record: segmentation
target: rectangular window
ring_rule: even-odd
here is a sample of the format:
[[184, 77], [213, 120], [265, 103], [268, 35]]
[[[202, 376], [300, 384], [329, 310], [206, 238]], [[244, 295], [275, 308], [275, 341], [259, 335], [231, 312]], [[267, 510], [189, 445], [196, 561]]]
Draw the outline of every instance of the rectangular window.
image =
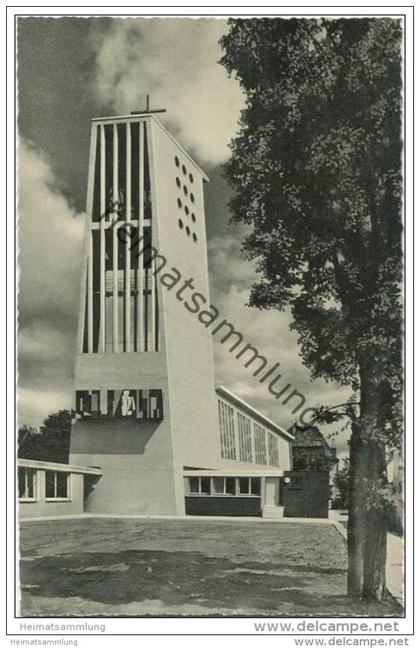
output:
[[230, 478], [230, 477], [225, 479], [225, 493], [231, 495], [235, 495], [236, 493], [235, 484], [236, 486], [236, 479], [234, 478]]
[[69, 473], [60, 471], [52, 471], [48, 470], [45, 474], [45, 495], [46, 499], [69, 499]]
[[195, 494], [210, 495], [211, 491], [211, 481], [209, 477], [189, 477], [189, 494]]
[[225, 479], [222, 477], [214, 477], [213, 480], [213, 487], [214, 493], [219, 494], [224, 494], [225, 490]]
[[206, 477], [201, 477], [200, 480], [200, 493], [203, 494], [210, 495], [211, 491], [211, 482], [210, 478]]
[[189, 484], [190, 488], [189, 489], [190, 493], [199, 493], [199, 477], [190, 477], [189, 480]]
[[33, 469], [18, 467], [18, 494], [20, 500], [37, 500], [37, 471]]
[[268, 437], [269, 463], [269, 465], [274, 466], [279, 466], [279, 445], [277, 436], [269, 432]]
[[260, 464], [266, 465], [267, 463], [266, 433], [265, 429], [258, 424], [254, 423], [255, 447], [255, 463]]
[[231, 496], [260, 496], [261, 492], [261, 481], [260, 477], [209, 477], [202, 476], [200, 477], [189, 477], [188, 484], [188, 494], [193, 495], [218, 496], [222, 495]]
[[251, 478], [251, 494], [253, 495], [260, 496], [261, 494], [261, 479], [259, 478]]
[[249, 495], [260, 496], [261, 492], [261, 488], [260, 483], [261, 481], [259, 477], [253, 478], [246, 477], [244, 478], [239, 478], [239, 495]]
[[247, 495], [249, 494], [249, 478], [245, 477], [247, 478], [239, 478], [239, 492], [242, 496], [242, 494]]

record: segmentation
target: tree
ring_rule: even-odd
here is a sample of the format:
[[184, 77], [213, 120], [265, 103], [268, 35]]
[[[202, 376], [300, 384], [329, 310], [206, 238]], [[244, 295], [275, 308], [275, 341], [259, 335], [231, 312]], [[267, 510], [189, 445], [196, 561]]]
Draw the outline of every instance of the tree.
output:
[[290, 309], [304, 362], [314, 376], [352, 386], [360, 405], [351, 422], [350, 459], [350, 494], [348, 544], [348, 593], [353, 596], [381, 600], [385, 593], [386, 528], [386, 446], [399, 446], [402, 427], [401, 286], [402, 274], [401, 169], [401, 22], [389, 18], [347, 19], [254, 19], [231, 19], [229, 33], [220, 41], [224, 51], [221, 63], [238, 78], [247, 98], [225, 173], [235, 191], [230, 206], [233, 220], [251, 226], [243, 245], [248, 258], [255, 261], [259, 277], [251, 292], [249, 305], [262, 309]]
[[23, 425], [18, 432], [18, 457], [21, 458], [62, 463], [68, 463], [69, 457], [71, 422], [71, 412], [67, 410], [60, 410], [49, 415], [44, 421], [39, 430]]

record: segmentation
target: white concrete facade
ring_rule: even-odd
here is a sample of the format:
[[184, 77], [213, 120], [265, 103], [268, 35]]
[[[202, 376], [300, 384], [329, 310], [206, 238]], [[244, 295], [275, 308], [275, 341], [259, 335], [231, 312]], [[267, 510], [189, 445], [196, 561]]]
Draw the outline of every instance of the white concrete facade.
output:
[[[209, 302], [209, 289], [203, 184], [208, 178], [151, 113], [93, 120], [88, 185], [84, 269], [81, 287], [81, 303], [75, 375], [75, 402], [76, 418], [72, 427], [70, 454], [71, 464], [101, 466], [102, 475], [93, 491], [86, 497], [85, 510], [94, 513], [180, 515], [185, 513], [184, 470], [249, 469], [257, 464], [269, 467], [279, 476], [290, 467], [290, 435], [223, 388], [215, 395], [211, 328], [198, 318], [199, 307]], [[143, 251], [145, 241], [152, 245], [149, 255]], [[227, 429], [223, 422], [226, 411], [231, 420]]]

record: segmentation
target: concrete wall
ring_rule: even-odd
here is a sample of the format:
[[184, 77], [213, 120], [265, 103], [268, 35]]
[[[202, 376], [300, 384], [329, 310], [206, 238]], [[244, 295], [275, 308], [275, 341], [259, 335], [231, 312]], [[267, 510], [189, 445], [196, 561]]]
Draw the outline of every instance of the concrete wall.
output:
[[261, 497], [248, 497], [244, 496], [238, 497], [196, 496], [186, 496], [185, 498], [187, 515], [222, 516], [250, 516], [257, 517], [261, 516]]
[[89, 512], [112, 514], [175, 514], [174, 478], [169, 425], [168, 421], [148, 421], [112, 419], [86, 420], [81, 418], [74, 426], [72, 432], [72, 448], [71, 461], [88, 466], [100, 466], [103, 473], [86, 500], [85, 510]]
[[[170, 290], [162, 288], [163, 322], [167, 356], [169, 392], [176, 486], [177, 508], [179, 513], [184, 513], [184, 500], [182, 470], [184, 466], [217, 468], [220, 462], [218, 421], [214, 385], [213, 349], [210, 331], [198, 321], [197, 314], [189, 312], [184, 303], [194, 307], [191, 297], [197, 290], [208, 299], [209, 291], [207, 261], [207, 252], [202, 175], [177, 145], [158, 124], [152, 123], [153, 158], [152, 163], [154, 169], [157, 224], [155, 231], [157, 248], [168, 262], [158, 275], [162, 281], [164, 273], [175, 267], [182, 277], [177, 285]], [[178, 298], [176, 293], [190, 277], [193, 281], [194, 289], [187, 289]], [[188, 190], [188, 197], [183, 193], [184, 184]], [[185, 226], [181, 229], [178, 223], [180, 218]], [[190, 237], [185, 233], [188, 226], [191, 232]], [[180, 165], [176, 167], [175, 156], [179, 159]], [[181, 187], [177, 187], [176, 178], [180, 179]], [[194, 203], [190, 198], [190, 193], [194, 193]], [[189, 215], [185, 215], [185, 205], [189, 210]], [[178, 198], [182, 203], [182, 208], [178, 207]], [[187, 170], [185, 175], [182, 170], [183, 164]], [[193, 241], [193, 232], [197, 237], [197, 241]], [[193, 176], [193, 183], [189, 178], [190, 172]], [[194, 224], [192, 218], [193, 212], [196, 219]], [[206, 307], [200, 302], [200, 309]]]
[[45, 470], [37, 470], [37, 501], [25, 502], [19, 502], [19, 515], [20, 519], [48, 516], [67, 515], [74, 515], [83, 513], [84, 476], [81, 474], [70, 473], [70, 498], [65, 501], [53, 500], [45, 501]]

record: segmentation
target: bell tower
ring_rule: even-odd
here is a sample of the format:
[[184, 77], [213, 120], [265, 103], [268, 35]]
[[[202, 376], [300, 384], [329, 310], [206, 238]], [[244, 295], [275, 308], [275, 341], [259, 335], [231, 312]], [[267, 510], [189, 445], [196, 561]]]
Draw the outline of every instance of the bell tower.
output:
[[75, 417], [71, 432], [70, 464], [101, 466], [103, 475], [86, 500], [86, 510], [99, 513], [156, 514], [184, 514], [183, 467], [215, 468], [219, 454], [219, 437], [215, 394], [211, 334], [179, 297], [185, 281], [208, 300], [208, 276], [203, 184], [207, 179], [204, 173], [159, 121], [148, 105], [146, 111], [92, 120], [87, 197], [87, 212], [77, 353], [75, 371]]

